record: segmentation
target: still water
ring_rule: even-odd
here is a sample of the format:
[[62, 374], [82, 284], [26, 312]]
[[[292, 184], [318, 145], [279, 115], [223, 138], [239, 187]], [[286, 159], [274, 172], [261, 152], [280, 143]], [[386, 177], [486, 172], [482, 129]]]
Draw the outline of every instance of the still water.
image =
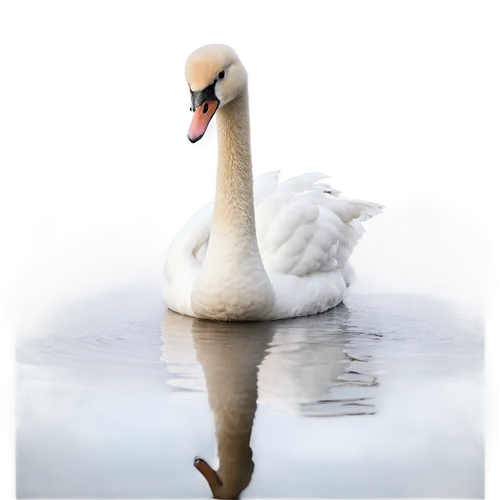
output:
[[[131, 290], [80, 302], [58, 313], [17, 343], [17, 497], [58, 498], [112, 498], [223, 497], [356, 497], [481, 497], [484, 493], [483, 380], [483, 327], [481, 318], [457, 305], [419, 295], [350, 293], [344, 304], [322, 315], [276, 322], [248, 324], [224, 324], [195, 320], [165, 310], [156, 290]], [[212, 492], [205, 477], [193, 465], [196, 457], [212, 483]]]

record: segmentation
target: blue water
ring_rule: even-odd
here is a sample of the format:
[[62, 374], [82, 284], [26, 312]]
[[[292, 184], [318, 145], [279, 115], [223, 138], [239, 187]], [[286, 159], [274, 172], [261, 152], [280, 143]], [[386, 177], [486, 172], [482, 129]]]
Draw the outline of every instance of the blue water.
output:
[[195, 320], [166, 312], [156, 290], [131, 290], [74, 303], [35, 328], [17, 344], [17, 496], [23, 498], [122, 498], [211, 497], [210, 485], [193, 465], [194, 457], [201, 457], [220, 475], [214, 494], [218, 496], [269, 497], [480, 497], [484, 495], [483, 362], [484, 330], [481, 318], [455, 304], [417, 295], [351, 293], [343, 305], [320, 316], [268, 323], [224, 324]]

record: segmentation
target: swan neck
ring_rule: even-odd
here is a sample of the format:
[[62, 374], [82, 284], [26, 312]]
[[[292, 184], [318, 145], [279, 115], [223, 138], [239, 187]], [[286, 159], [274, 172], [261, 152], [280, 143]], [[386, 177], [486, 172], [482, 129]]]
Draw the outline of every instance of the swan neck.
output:
[[215, 203], [212, 233], [222, 230], [225, 234], [229, 229], [232, 233], [251, 235], [255, 236], [255, 219], [253, 195], [253, 182], [250, 135], [248, 91], [246, 87], [237, 97], [219, 109], [217, 116], [218, 144], [218, 160]]
[[240, 95], [222, 107], [217, 112], [218, 144], [218, 162], [215, 200], [209, 241], [202, 267], [191, 294], [191, 308], [197, 317], [221, 320], [240, 320], [263, 319], [269, 315], [275, 303], [274, 291], [263, 264], [258, 245], [256, 232], [250, 140], [248, 94], [246, 88]]

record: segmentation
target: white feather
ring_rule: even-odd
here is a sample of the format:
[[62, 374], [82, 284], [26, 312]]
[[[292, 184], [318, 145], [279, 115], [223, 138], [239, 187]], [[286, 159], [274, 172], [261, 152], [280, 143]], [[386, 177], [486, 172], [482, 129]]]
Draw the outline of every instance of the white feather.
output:
[[[340, 192], [321, 181], [328, 177], [324, 174], [313, 172], [289, 179], [278, 185], [278, 171], [262, 175], [254, 181], [257, 239], [263, 263], [273, 286], [276, 297], [276, 303], [270, 316], [261, 319], [274, 319], [315, 314], [333, 307], [342, 301], [347, 287], [354, 277], [354, 269], [348, 261], [354, 248], [364, 231], [361, 222], [379, 213], [383, 209], [381, 205], [360, 200], [339, 197]], [[209, 204], [196, 213], [182, 229], [172, 243], [165, 266], [164, 298], [171, 309], [192, 316], [191, 293], [196, 279], [202, 267], [209, 239], [213, 208], [213, 204]]]

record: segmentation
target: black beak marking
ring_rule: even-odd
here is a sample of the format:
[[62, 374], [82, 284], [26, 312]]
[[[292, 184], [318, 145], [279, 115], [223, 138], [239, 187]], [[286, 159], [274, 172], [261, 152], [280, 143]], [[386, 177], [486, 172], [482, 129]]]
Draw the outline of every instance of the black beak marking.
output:
[[[215, 93], [215, 85], [217, 81], [215, 79], [214, 83], [207, 87], [201, 91], [194, 92], [190, 89], [192, 105], [189, 110], [194, 112], [199, 106], [201, 106], [204, 102], [205, 104], [202, 111], [204, 115], [209, 111], [209, 106], [206, 101], [216, 102], [217, 104], [216, 108], [209, 120], [209, 124], [215, 114], [220, 104], [220, 100], [218, 98]], [[188, 140], [193, 144], [200, 140], [205, 135], [205, 131], [203, 134], [193, 139], [187, 133]]]

